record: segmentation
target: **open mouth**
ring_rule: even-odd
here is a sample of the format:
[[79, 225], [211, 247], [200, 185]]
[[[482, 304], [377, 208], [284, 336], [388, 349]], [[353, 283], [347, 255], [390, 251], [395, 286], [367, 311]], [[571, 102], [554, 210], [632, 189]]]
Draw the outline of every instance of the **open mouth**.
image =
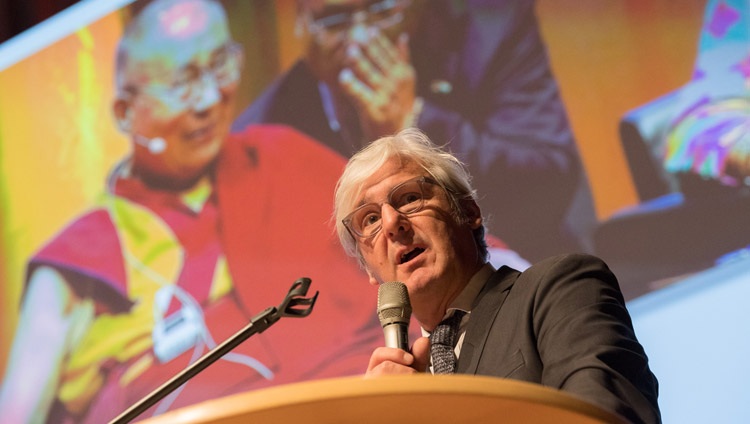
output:
[[408, 262], [419, 255], [426, 250], [422, 248], [416, 248], [408, 252], [403, 255], [402, 256], [400, 260], [400, 264], [404, 264], [404, 263]]

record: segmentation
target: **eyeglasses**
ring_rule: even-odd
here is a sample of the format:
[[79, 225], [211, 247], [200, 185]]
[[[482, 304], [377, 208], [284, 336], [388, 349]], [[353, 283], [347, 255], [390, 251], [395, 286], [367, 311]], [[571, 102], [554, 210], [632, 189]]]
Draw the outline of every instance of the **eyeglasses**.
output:
[[164, 83], [157, 82], [146, 85], [140, 88], [145, 92], [178, 110], [191, 108], [197, 110], [203, 109], [205, 105], [216, 97], [207, 96], [206, 87], [225, 88], [239, 81], [243, 60], [243, 53], [242, 48], [238, 43], [230, 42], [212, 56], [208, 65], [203, 67], [195, 66], [187, 66], [179, 70], [170, 82]]
[[347, 11], [329, 14], [321, 17], [315, 18], [311, 20], [311, 30], [316, 31], [324, 30], [333, 33], [339, 33], [347, 30], [359, 22], [364, 22], [371, 26], [375, 26], [383, 30], [391, 27], [399, 23], [403, 20], [403, 10], [410, 2], [410, 0], [383, 0], [370, 3], [363, 7]]
[[[398, 212], [406, 216], [419, 212], [424, 208], [425, 202], [434, 196], [434, 186], [440, 186], [437, 182], [427, 177], [419, 177], [404, 182], [396, 186], [389, 192], [386, 203], [390, 205]], [[382, 229], [382, 219], [381, 215], [383, 203], [368, 203], [357, 208], [341, 221], [353, 236], [361, 238], [369, 238], [374, 236]]]

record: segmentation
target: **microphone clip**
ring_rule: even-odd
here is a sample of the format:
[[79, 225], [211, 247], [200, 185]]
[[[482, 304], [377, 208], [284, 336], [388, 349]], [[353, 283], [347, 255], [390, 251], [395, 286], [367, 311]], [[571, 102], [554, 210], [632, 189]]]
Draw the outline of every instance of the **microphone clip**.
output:
[[285, 317], [306, 317], [311, 313], [319, 293], [317, 290], [312, 297], [305, 298], [312, 279], [305, 277], [299, 279], [293, 284], [288, 293], [278, 308], [280, 316]]

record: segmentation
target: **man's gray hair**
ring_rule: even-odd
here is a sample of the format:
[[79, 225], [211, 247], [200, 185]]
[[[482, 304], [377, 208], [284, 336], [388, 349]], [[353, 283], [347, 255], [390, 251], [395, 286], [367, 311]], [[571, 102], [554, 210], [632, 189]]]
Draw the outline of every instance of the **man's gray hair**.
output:
[[[353, 257], [357, 257], [362, 265], [362, 259], [357, 247], [356, 241], [343, 224], [342, 219], [356, 208], [355, 202], [361, 194], [363, 182], [379, 169], [391, 158], [398, 157], [401, 161], [415, 163], [425, 170], [436, 182], [444, 188], [451, 202], [454, 217], [459, 222], [466, 222], [467, 216], [461, 201], [469, 200], [477, 201], [476, 193], [471, 184], [471, 177], [464, 164], [453, 155], [435, 144], [421, 131], [415, 128], [407, 128], [394, 135], [383, 137], [373, 142], [351, 157], [336, 186], [334, 204], [334, 216], [337, 234], [342, 245], [347, 254]], [[488, 258], [487, 246], [484, 237], [485, 230], [483, 225], [474, 230], [474, 237], [480, 256], [484, 260]]]

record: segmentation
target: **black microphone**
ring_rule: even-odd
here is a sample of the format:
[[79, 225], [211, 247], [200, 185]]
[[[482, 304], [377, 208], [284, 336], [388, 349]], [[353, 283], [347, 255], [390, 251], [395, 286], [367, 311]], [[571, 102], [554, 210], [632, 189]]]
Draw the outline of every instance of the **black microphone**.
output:
[[407, 288], [402, 282], [388, 282], [380, 285], [378, 293], [378, 306], [377, 310], [379, 319], [384, 332], [386, 347], [398, 348], [407, 351], [409, 350], [408, 337], [408, 327], [412, 311]]

